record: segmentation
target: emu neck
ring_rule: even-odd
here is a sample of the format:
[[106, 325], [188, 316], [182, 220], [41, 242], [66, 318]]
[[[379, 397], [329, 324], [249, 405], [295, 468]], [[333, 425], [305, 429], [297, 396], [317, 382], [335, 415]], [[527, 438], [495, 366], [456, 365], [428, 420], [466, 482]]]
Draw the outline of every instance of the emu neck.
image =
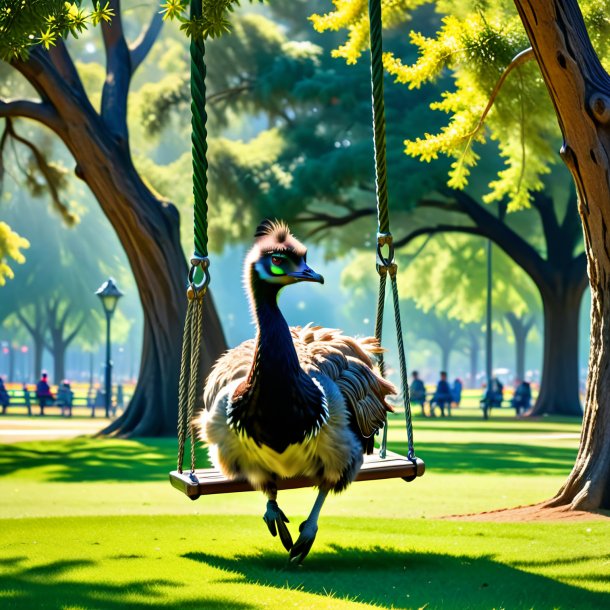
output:
[[281, 454], [290, 444], [300, 443], [321, 428], [327, 414], [325, 399], [317, 385], [301, 368], [289, 328], [276, 302], [281, 286], [262, 282], [253, 271], [250, 280], [252, 304], [258, 328], [256, 348], [250, 372], [247, 379], [238, 386], [234, 393], [230, 413], [230, 425], [253, 439], [259, 444], [265, 444]]
[[301, 369], [288, 325], [279, 308], [277, 302], [280, 286], [272, 285], [255, 278], [251, 282], [253, 304], [258, 329], [256, 351], [256, 358], [253, 364], [253, 368], [258, 368], [258, 375], [254, 375], [255, 378], [265, 377], [275, 382], [301, 375]]

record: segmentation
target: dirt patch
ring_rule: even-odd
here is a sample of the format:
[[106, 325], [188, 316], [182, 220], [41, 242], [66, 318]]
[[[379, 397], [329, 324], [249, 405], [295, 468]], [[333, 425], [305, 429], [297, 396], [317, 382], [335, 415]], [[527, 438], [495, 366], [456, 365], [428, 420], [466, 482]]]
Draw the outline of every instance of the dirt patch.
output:
[[538, 505], [521, 506], [514, 508], [497, 510], [475, 514], [459, 515], [454, 515], [443, 517], [444, 519], [453, 520], [477, 521], [500, 522], [527, 522], [538, 521], [561, 522], [610, 521], [610, 511], [587, 511], [569, 510], [564, 507], [548, 507], [543, 504], [536, 504]]

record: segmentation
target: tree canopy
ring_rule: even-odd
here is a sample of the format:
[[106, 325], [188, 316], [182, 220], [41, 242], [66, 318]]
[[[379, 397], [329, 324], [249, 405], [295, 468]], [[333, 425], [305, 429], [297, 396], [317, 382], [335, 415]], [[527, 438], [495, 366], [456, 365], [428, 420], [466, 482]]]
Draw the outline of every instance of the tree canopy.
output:
[[[423, 5], [432, 5], [439, 15], [440, 26], [433, 35], [426, 35], [410, 28], [408, 36], [417, 53], [416, 61], [406, 62], [390, 49], [384, 55], [384, 67], [396, 80], [412, 89], [438, 82], [449, 71], [454, 85], [442, 88], [440, 95], [426, 89], [435, 99], [430, 106], [434, 111], [449, 114], [449, 122], [436, 131], [426, 125], [426, 133], [405, 140], [405, 153], [428, 162], [443, 156], [452, 160], [448, 183], [451, 188], [463, 189], [467, 186], [472, 168], [477, 165], [485, 146], [498, 149], [505, 165], [489, 183], [485, 202], [508, 200], [509, 210], [527, 207], [532, 203], [533, 193], [544, 189], [543, 177], [558, 160], [556, 152], [560, 142], [555, 113], [538, 67], [534, 62], [525, 30], [511, 0], [470, 1], [457, 4], [443, 0], [382, 0], [384, 26], [392, 30], [410, 22]], [[333, 53], [354, 64], [368, 46], [367, 2], [347, 2], [334, 0], [335, 10], [323, 15], [314, 15], [312, 19], [317, 31], [347, 30], [347, 38]], [[610, 22], [605, 1], [587, 0], [580, 4], [594, 45], [602, 60], [610, 61]]]

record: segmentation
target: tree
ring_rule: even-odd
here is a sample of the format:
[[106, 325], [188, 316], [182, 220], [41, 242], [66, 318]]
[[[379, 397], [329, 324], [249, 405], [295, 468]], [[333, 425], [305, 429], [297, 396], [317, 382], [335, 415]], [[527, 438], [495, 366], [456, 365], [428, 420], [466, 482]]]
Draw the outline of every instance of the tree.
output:
[[578, 208], [584, 228], [585, 244], [592, 298], [591, 341], [585, 415], [579, 453], [573, 471], [551, 505], [585, 509], [610, 508], [610, 455], [607, 442], [610, 437], [610, 398], [608, 394], [610, 349], [606, 329], [610, 323], [609, 287], [607, 281], [610, 264], [608, 249], [607, 227], [610, 220], [610, 138], [607, 128], [610, 117], [610, 74], [604, 70], [592, 45], [577, 2], [572, 0], [559, 3], [537, 0], [526, 3], [516, 0], [516, 5], [553, 103], [563, 136], [562, 157], [573, 175], [579, 198]]
[[[431, 239], [427, 238], [425, 247], [420, 247], [418, 256], [407, 266], [399, 256], [403, 295], [411, 298], [425, 311], [432, 309], [442, 316], [461, 321], [463, 325], [479, 326], [478, 332], [471, 328], [469, 334], [468, 351], [471, 358], [471, 381], [476, 378], [477, 369], [475, 365], [478, 357], [478, 337], [482, 322], [485, 318], [487, 277], [486, 272], [487, 249], [485, 241], [477, 237], [447, 234], [441, 234]], [[508, 318], [514, 337], [516, 352], [516, 375], [523, 380], [525, 365], [525, 350], [527, 336], [533, 325], [539, 305], [535, 288], [515, 263], [499, 251], [493, 258], [493, 297], [492, 301], [496, 332], [502, 333], [504, 329], [501, 319]]]
[[[180, 341], [185, 312], [185, 293], [186, 263], [180, 242], [178, 213], [173, 204], [149, 190], [132, 162], [127, 117], [129, 90], [135, 72], [146, 58], [161, 29], [162, 20], [156, 5], [149, 24], [130, 46], [125, 37], [126, 21], [122, 13], [120, 0], [109, 0], [108, 7], [113, 11], [112, 24], [102, 20], [101, 33], [106, 54], [106, 71], [99, 112], [85, 89], [67, 44], [59, 38], [47, 49], [40, 45], [29, 48], [27, 56], [22, 53], [11, 57], [10, 65], [26, 79], [36, 92], [37, 99], [1, 99], [0, 117], [29, 119], [49, 129], [62, 140], [74, 159], [76, 175], [88, 185], [114, 229], [125, 250], [137, 284], [144, 313], [144, 336], [141, 368], [137, 387], [127, 411], [106, 430], [110, 433], [145, 435], [174, 434], [177, 420], [177, 386], [180, 358]], [[207, 370], [226, 346], [223, 334], [211, 297], [205, 300], [205, 334], [203, 364]], [[10, 39], [27, 40], [31, 28], [17, 21]], [[41, 13], [40, 20], [49, 14]]]
[[[578, 509], [610, 508], [610, 454], [607, 450], [607, 440], [610, 436], [610, 399], [607, 389], [610, 379], [610, 349], [606, 330], [610, 323], [610, 309], [607, 280], [610, 263], [608, 254], [607, 229], [610, 219], [610, 138], [607, 127], [610, 117], [610, 77], [598, 58], [608, 56], [608, 37], [603, 30], [609, 26], [603, 4], [594, 2], [582, 3], [600, 56], [595, 51], [577, 0], [566, 0], [560, 3], [549, 0], [515, 0], [518, 16], [511, 12], [508, 3], [493, 3], [481, 11], [481, 3], [460, 5], [454, 17], [448, 18], [435, 40], [414, 36], [422, 51], [420, 76], [425, 72], [426, 58], [430, 74], [448, 67], [457, 75], [457, 90], [446, 98], [442, 107], [453, 114], [453, 123], [433, 142], [434, 136], [418, 141], [420, 155], [428, 145], [456, 158], [451, 178], [459, 187], [477, 158], [470, 147], [472, 140], [484, 138], [481, 118], [488, 103], [480, 104], [481, 98], [495, 101], [495, 112], [488, 116], [487, 127], [498, 139], [508, 167], [492, 187], [492, 197], [508, 195], [515, 205], [526, 204], [540, 187], [539, 177], [553, 160], [548, 145], [538, 137], [554, 127], [554, 122], [548, 120], [548, 114], [556, 116], [563, 139], [561, 156], [572, 174], [578, 195], [578, 208], [584, 229], [586, 258], [592, 295], [589, 373], [580, 450], [573, 470], [564, 486], [549, 505]], [[523, 79], [529, 75], [527, 88], [518, 78], [511, 95], [510, 79], [497, 79], [517, 66]], [[534, 106], [540, 99], [534, 94], [545, 86], [553, 105]], [[534, 58], [540, 72], [523, 73], [523, 62], [526, 57]], [[408, 17], [403, 3], [395, 3], [402, 18], [394, 19], [393, 26], [404, 22]], [[411, 71], [395, 64], [396, 72], [417, 76], [417, 66]], [[446, 3], [438, 3], [449, 12], [457, 8]], [[527, 129], [532, 123], [540, 122], [539, 129]], [[523, 135], [535, 137], [528, 145]], [[562, 332], [562, 328], [550, 328], [550, 332]], [[519, 111], [510, 113], [516, 102]], [[515, 56], [515, 46], [523, 53]], [[526, 49], [528, 39], [532, 50]]]

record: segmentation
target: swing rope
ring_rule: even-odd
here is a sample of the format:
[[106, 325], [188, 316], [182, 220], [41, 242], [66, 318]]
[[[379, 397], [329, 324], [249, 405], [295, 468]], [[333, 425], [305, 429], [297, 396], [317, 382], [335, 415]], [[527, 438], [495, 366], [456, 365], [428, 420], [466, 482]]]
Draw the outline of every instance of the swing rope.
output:
[[[408, 446], [408, 458], [414, 462], [415, 458], [409, 388], [400, 312], [397, 279], [397, 267], [389, 219], [386, 152], [386, 130], [384, 104], [382, 32], [381, 0], [369, 0], [372, 103], [376, 184], [376, 194], [378, 225], [376, 267], [380, 277], [375, 330], [375, 336], [380, 343], [382, 339], [383, 319], [385, 304], [386, 284], [388, 273], [391, 282], [399, 359], [399, 366], [406, 423]], [[379, 454], [383, 458], [387, 455], [387, 418], [383, 430]], [[383, 377], [385, 367], [383, 353], [378, 358], [380, 371]], [[388, 246], [388, 256], [384, 256], [382, 249]]]
[[[205, 108], [206, 87], [205, 44], [203, 40], [192, 38], [190, 43], [191, 65], [193, 179], [194, 211], [194, 251], [188, 276], [188, 305], [185, 321], [178, 396], [178, 449], [177, 470], [182, 474], [187, 435], [190, 440], [190, 477], [196, 483], [195, 430], [191, 423], [195, 412], [199, 394], [199, 377], [202, 334], [203, 300], [210, 281], [207, 242], [207, 196], [207, 114]], [[371, 71], [378, 227], [377, 244], [377, 270], [380, 277], [375, 332], [375, 336], [381, 344], [387, 279], [388, 273], [391, 281], [399, 357], [400, 372], [408, 441], [408, 458], [415, 463], [411, 408], [400, 313], [393, 242], [389, 220], [383, 80], [381, 0], [369, 0], [371, 56]], [[202, 0], [191, 0], [191, 19], [201, 19]], [[384, 459], [387, 449], [387, 422], [386, 418], [379, 455]], [[384, 359], [381, 353], [378, 360], [380, 371], [384, 375]], [[384, 246], [388, 246], [389, 252], [386, 258], [381, 251]]]
[[[191, 68], [191, 106], [193, 187], [194, 205], [194, 252], [192, 256], [188, 279], [189, 286], [187, 292], [188, 303], [183, 336], [181, 366], [178, 393], [178, 447], [177, 470], [182, 474], [184, 458], [186, 438], [190, 438], [190, 458], [191, 478], [195, 478], [194, 472], [196, 468], [195, 443], [195, 430], [192, 424], [199, 394], [203, 309], [203, 299], [210, 281], [207, 242], [207, 215], [208, 211], [207, 198], [207, 115], [205, 107], [206, 87], [205, 42], [201, 39], [193, 37], [190, 44]], [[202, 0], [191, 0], [191, 19], [196, 20], [202, 17]]]

